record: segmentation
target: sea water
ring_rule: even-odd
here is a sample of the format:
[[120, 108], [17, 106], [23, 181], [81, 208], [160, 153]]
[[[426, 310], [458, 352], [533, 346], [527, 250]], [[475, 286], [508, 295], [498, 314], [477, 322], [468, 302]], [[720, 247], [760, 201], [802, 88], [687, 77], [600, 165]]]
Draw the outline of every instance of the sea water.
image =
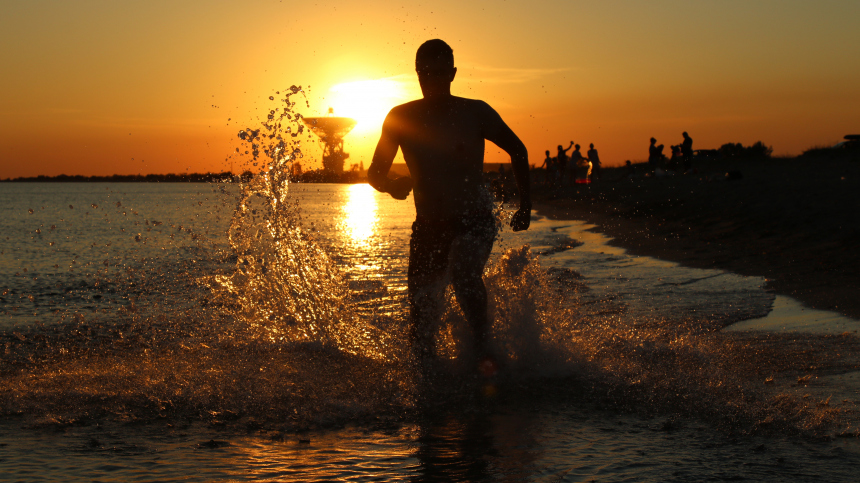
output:
[[[855, 374], [860, 344], [852, 332], [818, 334], [721, 330], [739, 321], [766, 316], [775, 300], [761, 279], [712, 270], [696, 270], [622, 252], [581, 222], [534, 219], [532, 229], [516, 234], [503, 229], [484, 275], [492, 324], [489, 341], [504, 369], [489, 381], [477, 376], [465, 321], [450, 289], [444, 295], [444, 312], [434, 328], [437, 359], [419, 371], [410, 356], [404, 292], [408, 242], [414, 211], [410, 199], [400, 203], [363, 185], [295, 184], [288, 179], [306, 135], [294, 106], [301, 89], [294, 86], [279, 96], [258, 127], [240, 130], [236, 154], [255, 176], [216, 184], [3, 183], [0, 191], [0, 476], [14, 480], [68, 479], [140, 481], [283, 480], [416, 480], [679, 481], [719, 479], [854, 481], [858, 461]], [[503, 227], [512, 208], [498, 205], [497, 215]]]
[[[302, 294], [302, 282], [292, 287], [256, 231], [243, 247], [230, 239], [246, 229], [235, 218], [246, 198], [237, 184], [2, 184], [3, 236], [0, 245], [2, 277], [3, 370], [0, 469], [7, 479], [175, 480], [264, 479], [323, 480], [460, 480], [643, 481], [723, 479], [851, 481], [860, 458], [850, 436], [849, 416], [855, 400], [831, 401], [808, 377], [810, 363], [848, 374], [851, 364], [831, 351], [857, 349], [848, 335], [793, 336], [725, 335], [718, 328], [766, 313], [774, 299], [759, 279], [713, 270], [694, 270], [644, 257], [632, 257], [608, 245], [582, 222], [535, 219], [528, 233], [502, 232], [486, 275], [493, 308], [495, 343], [509, 355], [509, 374], [487, 396], [454, 361], [439, 367], [451, 385], [416, 402], [416, 388], [403, 347], [405, 267], [413, 209], [410, 200], [400, 203], [363, 185], [291, 184], [286, 199], [291, 223], [278, 247], [295, 255], [290, 270], [299, 262], [316, 289]], [[439, 330], [438, 340], [452, 361], [458, 360], [456, 303]], [[261, 290], [261, 300], [241, 292]]]

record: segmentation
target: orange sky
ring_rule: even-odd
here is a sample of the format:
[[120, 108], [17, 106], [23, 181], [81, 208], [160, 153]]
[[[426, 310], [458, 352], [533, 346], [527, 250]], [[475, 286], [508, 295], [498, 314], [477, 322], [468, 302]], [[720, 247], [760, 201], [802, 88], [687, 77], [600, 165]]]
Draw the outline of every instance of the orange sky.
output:
[[[379, 130], [369, 119], [419, 93], [413, 71], [414, 49], [428, 38], [443, 38], [453, 47], [459, 72], [452, 89], [458, 95], [484, 99], [494, 106], [526, 143], [533, 163], [541, 163], [544, 150], [572, 140], [585, 145], [595, 142], [607, 166], [644, 158], [651, 135], [667, 146], [681, 141], [680, 132], [689, 130], [697, 148], [715, 148], [724, 143], [765, 141], [778, 154], [795, 154], [814, 145], [837, 143], [845, 134], [860, 133], [860, 1], [607, 1], [365, 2], [221, 1], [31, 1], [6, 2], [0, 22], [2, 57], [0, 64], [0, 178], [65, 174], [96, 175], [228, 170], [238, 131], [266, 112], [269, 96], [294, 84], [308, 87], [306, 115], [322, 114], [331, 106], [340, 114], [366, 119], [345, 139], [351, 162], [369, 163]], [[314, 143], [305, 147], [307, 167], [318, 167], [319, 147]], [[496, 162], [504, 159], [492, 145], [486, 161]], [[357, 94], [371, 104], [350, 106]]]

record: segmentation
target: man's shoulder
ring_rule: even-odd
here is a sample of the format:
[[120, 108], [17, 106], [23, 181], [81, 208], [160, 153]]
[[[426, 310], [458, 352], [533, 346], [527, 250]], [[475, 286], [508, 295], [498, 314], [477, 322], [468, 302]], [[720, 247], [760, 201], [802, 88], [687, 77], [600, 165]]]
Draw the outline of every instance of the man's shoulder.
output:
[[395, 109], [406, 109], [415, 107], [419, 106], [426, 101], [425, 100], [424, 98], [418, 98], [420, 99], [415, 99], [411, 101], [406, 102], [395, 107]]
[[[456, 96], [449, 97], [456, 103], [468, 107], [482, 109], [492, 109], [487, 102], [477, 99], [473, 99]], [[422, 98], [411, 101], [396, 106], [390, 111], [408, 111], [414, 109], [419, 108], [427, 103], [427, 99]]]
[[493, 111], [492, 107], [486, 102], [482, 100], [453, 96], [456, 101], [462, 105], [470, 109], [479, 110], [486, 110]]
[[422, 99], [419, 99], [411, 101], [395, 106], [390, 110], [390, 114], [397, 115], [407, 113], [415, 109], [420, 106]]
[[[428, 100], [422, 98], [398, 105], [391, 109], [389, 113], [389, 117], [403, 121], [411, 119], [422, 114], [424, 110], [432, 105], [428, 105]], [[451, 100], [455, 106], [456, 111], [463, 113], [472, 113], [483, 118], [490, 114], [495, 113], [492, 107], [484, 101], [455, 96], [451, 96]]]

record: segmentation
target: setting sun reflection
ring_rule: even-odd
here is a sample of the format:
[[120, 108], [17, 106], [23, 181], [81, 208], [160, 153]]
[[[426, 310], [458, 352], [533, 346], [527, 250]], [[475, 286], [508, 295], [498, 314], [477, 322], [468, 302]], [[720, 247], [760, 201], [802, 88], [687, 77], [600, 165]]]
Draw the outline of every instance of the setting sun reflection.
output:
[[348, 199], [343, 208], [345, 217], [344, 224], [344, 229], [348, 234], [353, 243], [360, 245], [365, 245], [369, 243], [369, 238], [374, 234], [378, 221], [377, 210], [378, 208], [375, 196], [375, 191], [369, 184], [353, 184], [348, 191]]

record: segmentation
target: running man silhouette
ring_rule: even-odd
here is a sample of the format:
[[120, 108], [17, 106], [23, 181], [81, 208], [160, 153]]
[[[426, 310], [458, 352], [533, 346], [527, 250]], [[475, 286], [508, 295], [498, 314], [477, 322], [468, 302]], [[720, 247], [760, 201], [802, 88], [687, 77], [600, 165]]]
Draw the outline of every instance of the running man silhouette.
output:
[[[414, 354], [420, 364], [433, 355], [433, 326], [440, 318], [444, 292], [449, 272], [456, 299], [473, 330], [476, 355], [482, 368], [493, 364], [487, 338], [488, 324], [487, 295], [482, 276], [498, 230], [491, 196], [483, 180], [483, 163], [485, 140], [491, 141], [509, 154], [520, 198], [520, 206], [510, 223], [515, 232], [529, 228], [531, 207], [527, 148], [495, 111], [483, 101], [458, 97], [451, 94], [451, 84], [456, 74], [452, 49], [443, 40], [435, 39], [421, 44], [416, 55], [416, 70], [423, 98], [394, 107], [386, 117], [368, 174], [368, 181], [374, 188], [403, 201], [414, 187], [416, 215], [412, 228], [408, 274], [408, 297], [411, 313], [410, 335]], [[399, 147], [411, 175], [392, 179], [387, 176]]]

